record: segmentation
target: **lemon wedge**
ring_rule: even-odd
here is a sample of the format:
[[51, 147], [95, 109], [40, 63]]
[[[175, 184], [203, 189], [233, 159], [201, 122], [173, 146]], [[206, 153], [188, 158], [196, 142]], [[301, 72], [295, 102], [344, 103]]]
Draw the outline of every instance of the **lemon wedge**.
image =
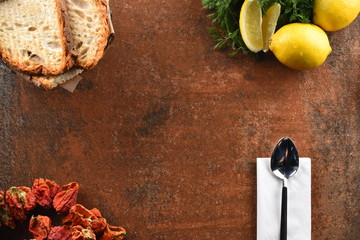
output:
[[253, 52], [260, 52], [263, 48], [262, 24], [262, 14], [259, 0], [245, 0], [242, 6], [240, 13], [239, 23], [241, 35], [244, 42], [247, 47]]
[[262, 19], [262, 27], [263, 47], [263, 51], [266, 52], [269, 50], [269, 43], [270, 37], [274, 34], [277, 23], [280, 13], [281, 9], [281, 5], [278, 3], [274, 3], [266, 12]]

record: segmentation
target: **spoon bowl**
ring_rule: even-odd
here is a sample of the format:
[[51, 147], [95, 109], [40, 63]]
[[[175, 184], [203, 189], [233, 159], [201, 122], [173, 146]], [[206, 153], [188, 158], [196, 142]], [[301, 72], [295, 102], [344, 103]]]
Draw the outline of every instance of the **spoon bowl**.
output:
[[274, 174], [281, 179], [287, 179], [294, 175], [297, 171], [299, 166], [299, 159], [297, 150], [294, 143], [290, 138], [286, 137], [284, 137], [277, 143], [273, 151], [271, 158], [271, 169]]

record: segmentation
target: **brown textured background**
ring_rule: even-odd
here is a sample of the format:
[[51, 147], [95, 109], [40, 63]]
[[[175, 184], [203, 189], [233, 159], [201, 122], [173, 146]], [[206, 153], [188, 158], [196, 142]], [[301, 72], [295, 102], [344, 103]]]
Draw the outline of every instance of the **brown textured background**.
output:
[[[323, 66], [311, 71], [294, 71], [283, 66], [270, 53], [260, 62], [256, 62], [249, 56], [228, 57], [225, 52], [212, 50], [214, 43], [206, 30], [212, 23], [206, 16], [209, 12], [202, 9], [201, 0], [152, 0], [113, 0], [111, 4], [113, 13], [116, 39], [106, 55], [96, 68], [83, 74], [84, 79], [72, 95], [59, 87], [52, 91], [45, 91], [21, 80], [4, 67], [0, 66], [0, 187], [4, 190], [13, 185], [32, 185], [33, 180], [40, 177], [52, 179], [62, 184], [77, 180], [81, 185], [79, 202], [90, 208], [98, 207], [111, 224], [123, 226], [128, 230], [127, 240], [194, 239], [256, 239], [256, 157], [268, 157], [279, 138], [289, 136], [296, 142], [301, 157], [312, 157], [312, 239], [356, 240], [360, 238], [360, 97], [359, 49], [360, 25], [359, 18], [347, 28], [329, 35], [333, 51]], [[0, 228], [0, 239], [24, 239], [17, 234]]]

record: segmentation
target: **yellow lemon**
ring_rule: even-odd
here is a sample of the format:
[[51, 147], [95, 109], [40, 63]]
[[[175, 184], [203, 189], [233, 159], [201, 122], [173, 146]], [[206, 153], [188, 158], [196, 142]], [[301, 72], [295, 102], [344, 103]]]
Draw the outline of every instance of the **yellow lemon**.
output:
[[336, 31], [341, 29], [345, 27], [355, 20], [359, 13], [360, 9], [360, 0], [314, 0], [313, 17], [313, 22], [322, 28], [326, 31]]
[[246, 0], [243, 4], [240, 12], [239, 23], [241, 35], [244, 42], [247, 47], [253, 52], [258, 52], [263, 49], [263, 45], [262, 28], [261, 29], [262, 21], [262, 14], [259, 0]]
[[263, 51], [266, 52], [269, 50], [269, 40], [270, 38], [274, 33], [277, 23], [281, 10], [281, 5], [278, 3], [274, 3], [266, 12], [262, 19], [262, 26], [263, 46]]
[[294, 23], [283, 26], [270, 38], [270, 45], [269, 47], [279, 61], [290, 68], [301, 70], [305, 70], [315, 68], [323, 63], [332, 50], [330, 46], [328, 38], [325, 32], [319, 27], [315, 25], [306, 23]]

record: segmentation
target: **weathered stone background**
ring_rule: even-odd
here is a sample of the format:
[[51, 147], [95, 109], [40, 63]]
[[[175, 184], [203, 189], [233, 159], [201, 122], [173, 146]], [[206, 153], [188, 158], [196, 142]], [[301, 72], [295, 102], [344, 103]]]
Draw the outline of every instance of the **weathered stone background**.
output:
[[[347, 28], [329, 35], [333, 51], [323, 66], [310, 71], [294, 71], [283, 66], [270, 53], [259, 63], [248, 56], [228, 57], [226, 52], [212, 50], [213, 42], [206, 29], [212, 24], [199, 0], [152, 0], [112, 0], [112, 7], [116, 39], [106, 55], [96, 68], [83, 74], [84, 79], [73, 94], [59, 88], [52, 91], [45, 91], [19, 79], [9, 70], [0, 65], [0, 188], [4, 190], [13, 185], [32, 185], [33, 180], [40, 177], [52, 179], [62, 184], [77, 180], [81, 186], [79, 202], [90, 208], [98, 207], [111, 224], [124, 226], [128, 232], [127, 240], [194, 239], [256, 239], [256, 157], [269, 156], [275, 143], [283, 136], [289, 136], [296, 142], [301, 157], [312, 157], [312, 238], [317, 239], [355, 240], [360, 238], [360, 72], [360, 22], [359, 18]], [[10, 232], [0, 227], [0, 239], [21, 239], [21, 231]]]

